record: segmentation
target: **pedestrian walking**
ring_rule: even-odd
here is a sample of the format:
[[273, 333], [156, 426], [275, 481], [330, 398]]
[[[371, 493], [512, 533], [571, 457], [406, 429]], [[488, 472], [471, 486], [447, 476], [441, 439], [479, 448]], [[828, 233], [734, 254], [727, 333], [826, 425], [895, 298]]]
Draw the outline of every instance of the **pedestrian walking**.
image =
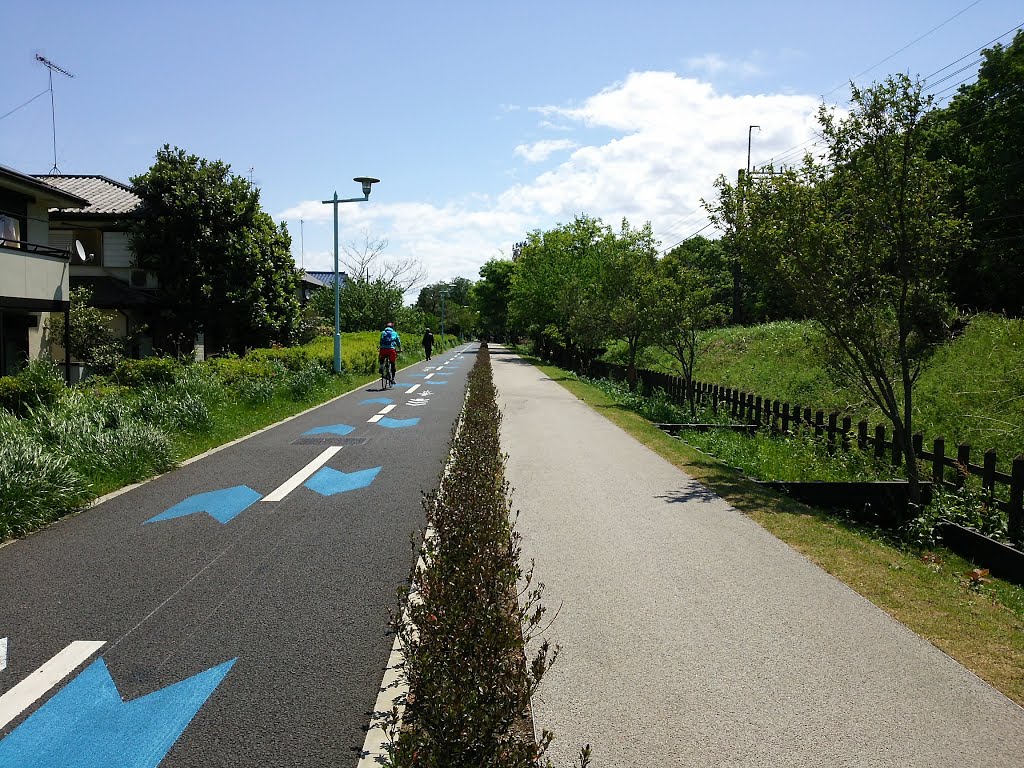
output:
[[424, 348], [426, 360], [430, 360], [432, 355], [432, 349], [434, 342], [434, 337], [429, 328], [426, 328], [422, 340], [422, 344]]

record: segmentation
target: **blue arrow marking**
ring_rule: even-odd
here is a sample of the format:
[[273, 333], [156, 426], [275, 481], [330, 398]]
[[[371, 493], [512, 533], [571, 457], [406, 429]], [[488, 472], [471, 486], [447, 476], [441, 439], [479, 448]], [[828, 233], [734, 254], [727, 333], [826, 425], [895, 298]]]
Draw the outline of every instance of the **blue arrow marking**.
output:
[[354, 431], [355, 427], [343, 424], [323, 426], [312, 429], [304, 433], [304, 435], [325, 434], [335, 434], [343, 436], [348, 434], [353, 431]]
[[179, 682], [129, 702], [123, 701], [101, 657], [84, 670], [0, 743], [0, 768], [103, 768], [116, 765], [120, 768], [156, 768], [237, 660], [233, 659]]
[[370, 404], [391, 404], [394, 399], [383, 397], [374, 398], [366, 399], [359, 403], [363, 405]]
[[382, 467], [376, 467], [351, 473], [347, 473], [325, 467], [312, 476], [305, 484], [310, 489], [324, 496], [330, 496], [370, 486]]
[[395, 419], [384, 417], [377, 422], [380, 426], [388, 428], [402, 428], [415, 426], [419, 422], [420, 418], [400, 419]]
[[441, 385], [445, 385], [449, 383], [448, 381], [442, 380], [432, 379], [427, 383], [430, 385], [434, 385], [436, 384]]
[[435, 375], [444, 376], [448, 376], [452, 375], [452, 372], [444, 371], [439, 371], [435, 372]]
[[206, 512], [224, 525], [261, 498], [260, 494], [245, 485], [230, 488], [193, 495], [163, 512], [147, 520], [144, 524], [176, 518], [202, 512]]
[[421, 373], [409, 373], [405, 375], [413, 378], [422, 378], [427, 374]]

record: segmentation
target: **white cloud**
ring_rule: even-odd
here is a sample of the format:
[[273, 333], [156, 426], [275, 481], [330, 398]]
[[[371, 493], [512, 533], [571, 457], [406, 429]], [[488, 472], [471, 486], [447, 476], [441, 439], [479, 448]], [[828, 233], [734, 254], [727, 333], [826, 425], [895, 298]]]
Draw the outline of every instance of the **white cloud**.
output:
[[538, 141], [532, 144], [522, 144], [515, 147], [514, 153], [533, 163], [541, 162], [545, 160], [552, 154], [557, 152], [575, 149], [579, 146], [575, 141], [564, 139], [550, 139]]
[[723, 74], [745, 77], [752, 77], [764, 74], [764, 67], [757, 62], [762, 58], [762, 52], [754, 50], [748, 59], [727, 59], [719, 54], [711, 53], [687, 59], [686, 65], [689, 70], [706, 73], [713, 76]]
[[[814, 115], [820, 101], [814, 96], [786, 94], [722, 94], [706, 81], [663, 71], [636, 72], [573, 106], [541, 105], [530, 109], [549, 119], [613, 137], [590, 145], [555, 141], [516, 146], [513, 151], [527, 159], [573, 148], [572, 153], [556, 166], [493, 195], [475, 195], [441, 205], [413, 202], [345, 206], [346, 232], [369, 231], [390, 240], [389, 254], [422, 258], [431, 282], [461, 275], [475, 280], [484, 261], [510, 252], [512, 244], [534, 229], [548, 229], [581, 213], [597, 216], [616, 228], [623, 216], [637, 227], [649, 220], [666, 248], [694, 232], [707, 222], [699, 200], [712, 197], [714, 179], [721, 173], [732, 179], [746, 163], [748, 125], [759, 124], [762, 130], [753, 134], [753, 163], [764, 163], [814, 136]], [[307, 200], [280, 214], [279, 219], [306, 219], [308, 244], [310, 222], [330, 222], [331, 206]]]

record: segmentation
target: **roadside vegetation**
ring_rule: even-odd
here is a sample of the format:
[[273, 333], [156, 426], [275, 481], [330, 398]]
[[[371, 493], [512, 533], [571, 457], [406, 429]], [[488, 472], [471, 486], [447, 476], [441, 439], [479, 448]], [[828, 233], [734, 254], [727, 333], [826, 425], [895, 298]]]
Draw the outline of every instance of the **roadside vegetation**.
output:
[[[411, 581], [410, 597], [396, 627], [404, 655], [404, 674], [410, 688], [400, 724], [397, 709], [392, 712], [390, 764], [399, 768], [524, 768], [545, 765], [543, 754], [554, 735], [546, 731], [535, 741], [530, 712], [530, 700], [559, 651], [538, 637], [546, 622], [540, 589], [520, 563], [520, 537], [515, 528], [499, 437], [501, 414], [496, 401], [488, 350], [484, 344], [469, 375], [467, 396], [461, 420], [453, 433], [450, 461], [440, 479], [438, 491], [424, 497], [427, 531]], [[583, 767], [588, 763], [589, 748], [580, 755]], [[524, 656], [524, 644], [532, 649], [529, 660]]]
[[[171, 469], [186, 459], [299, 412], [377, 378], [377, 331], [344, 335], [343, 344], [344, 375], [333, 376], [333, 338], [319, 339], [301, 347], [254, 350], [244, 357], [225, 356], [195, 363], [160, 357], [120, 361], [108, 376], [95, 376], [74, 387], [65, 388], [60, 368], [49, 362], [35, 362], [15, 377], [0, 377], [0, 540], [21, 536], [66, 515], [86, 508], [98, 496]], [[422, 350], [410, 345], [400, 359], [400, 366], [422, 359]]]

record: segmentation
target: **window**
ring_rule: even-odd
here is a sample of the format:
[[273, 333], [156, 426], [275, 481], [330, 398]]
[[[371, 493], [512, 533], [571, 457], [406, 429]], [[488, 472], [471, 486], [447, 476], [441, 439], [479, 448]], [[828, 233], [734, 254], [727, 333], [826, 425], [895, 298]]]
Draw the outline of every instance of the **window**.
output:
[[27, 203], [24, 197], [6, 190], [0, 190], [0, 246], [11, 248], [21, 248], [19, 242], [25, 238], [27, 230]]

